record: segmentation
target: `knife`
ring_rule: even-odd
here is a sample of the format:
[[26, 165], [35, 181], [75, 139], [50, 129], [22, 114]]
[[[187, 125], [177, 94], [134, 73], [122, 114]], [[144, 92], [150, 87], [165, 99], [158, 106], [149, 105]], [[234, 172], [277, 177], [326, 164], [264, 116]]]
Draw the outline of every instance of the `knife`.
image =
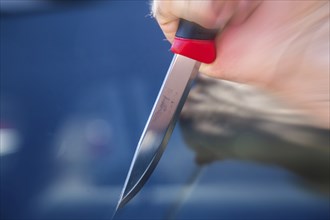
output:
[[171, 50], [175, 54], [160, 90], [135, 152], [116, 210], [123, 207], [127, 203], [138, 193], [150, 176], [157, 165], [166, 147], [186, 99], [193, 82], [198, 73], [201, 62], [206, 63], [210, 63], [214, 61], [216, 56], [215, 41], [216, 34], [218, 30], [214, 30], [206, 29], [192, 22], [181, 19], [172, 45]]

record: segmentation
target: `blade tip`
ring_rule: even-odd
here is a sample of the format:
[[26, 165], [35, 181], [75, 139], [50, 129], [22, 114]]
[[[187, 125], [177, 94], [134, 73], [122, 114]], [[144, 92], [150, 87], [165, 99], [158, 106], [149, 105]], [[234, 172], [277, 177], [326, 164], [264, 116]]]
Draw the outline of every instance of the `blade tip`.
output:
[[111, 220], [115, 219], [116, 216], [119, 210], [123, 208], [126, 203], [124, 203], [122, 197], [117, 204], [117, 205], [112, 216]]

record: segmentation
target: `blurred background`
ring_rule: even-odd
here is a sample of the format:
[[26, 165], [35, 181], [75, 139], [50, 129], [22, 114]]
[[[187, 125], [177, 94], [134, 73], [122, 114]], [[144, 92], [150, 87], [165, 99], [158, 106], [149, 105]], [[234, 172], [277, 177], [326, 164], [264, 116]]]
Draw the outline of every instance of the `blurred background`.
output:
[[[156, 23], [149, 15], [149, 1], [33, 1], [1, 0], [1, 41], [0, 56], [1, 84], [0, 107], [1, 111], [0, 130], [1, 219], [110, 219], [117, 203], [136, 146], [172, 57], [169, 46]], [[216, 163], [200, 168], [194, 163], [194, 153], [184, 144], [178, 126], [172, 136], [164, 155], [150, 180], [142, 190], [118, 215], [118, 219], [329, 219], [329, 197], [307, 190], [298, 184], [299, 176], [278, 167], [231, 160]]]

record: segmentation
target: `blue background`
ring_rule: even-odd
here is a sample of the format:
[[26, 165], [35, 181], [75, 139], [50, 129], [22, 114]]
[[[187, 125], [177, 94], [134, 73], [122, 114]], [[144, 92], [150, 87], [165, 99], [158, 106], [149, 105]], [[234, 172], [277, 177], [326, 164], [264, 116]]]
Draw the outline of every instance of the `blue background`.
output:
[[[15, 152], [1, 156], [1, 219], [109, 219], [117, 203], [135, 148], [172, 57], [169, 47], [155, 20], [149, 17], [149, 1], [80, 1], [68, 3], [51, 1], [46, 4], [26, 8], [18, 7], [2, 7], [1, 12], [1, 66], [1, 127], [10, 127], [21, 139]], [[191, 193], [183, 194], [185, 185], [198, 166], [194, 164], [194, 153], [184, 144], [177, 126], [162, 159], [150, 180], [138, 195], [123, 209], [118, 214], [117, 219], [164, 219], [171, 215], [179, 219], [329, 219], [329, 198], [309, 191], [300, 184], [299, 177], [278, 167], [237, 161], [225, 161], [214, 163], [203, 168], [191, 189]], [[178, 198], [182, 198], [181, 205], [175, 205]]]

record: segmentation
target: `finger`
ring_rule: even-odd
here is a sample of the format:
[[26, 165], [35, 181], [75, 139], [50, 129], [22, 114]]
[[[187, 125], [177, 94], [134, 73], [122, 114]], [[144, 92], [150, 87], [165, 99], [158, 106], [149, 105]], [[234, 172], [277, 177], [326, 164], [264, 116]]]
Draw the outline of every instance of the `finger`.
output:
[[[178, 16], [181, 18], [194, 22], [206, 28], [212, 29], [217, 28], [218, 28], [218, 19], [220, 15], [220, 13], [228, 2], [224, 1], [208, 0], [194, 0], [192, 1], [175, 1], [176, 3], [175, 8], [173, 8], [173, 12]], [[179, 8], [182, 7], [184, 8]]]
[[[233, 5], [234, 3], [225, 1], [205, 0], [183, 1], [172, 0], [165, 1], [167, 0], [159, 1], [153, 1], [152, 12], [153, 16], [155, 17], [166, 37], [171, 42], [174, 38], [175, 34], [178, 27], [179, 19], [181, 18], [197, 23], [202, 26], [208, 28], [217, 28], [219, 25], [218, 17], [220, 12], [225, 5]], [[225, 20], [223, 15], [221, 21]], [[228, 18], [231, 16], [224, 16]], [[234, 13], [228, 13], [229, 15]]]
[[247, 20], [248, 18], [262, 2], [262, 0], [248, 1], [243, 1], [245, 0], [238, 2], [236, 9], [229, 22], [230, 22], [230, 25], [237, 25], [241, 24]]
[[171, 42], [173, 41], [179, 22], [179, 17], [173, 14], [171, 10], [171, 6], [172, 2], [171, 1], [163, 0], [154, 0], [152, 3], [152, 14], [154, 18], [155, 18], [163, 32], [166, 38]]

